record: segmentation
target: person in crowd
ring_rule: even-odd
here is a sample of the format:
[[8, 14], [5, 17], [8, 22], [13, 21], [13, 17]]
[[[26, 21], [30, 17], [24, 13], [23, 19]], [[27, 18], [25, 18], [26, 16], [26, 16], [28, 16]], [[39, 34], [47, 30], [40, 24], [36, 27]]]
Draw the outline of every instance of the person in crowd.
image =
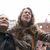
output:
[[50, 50], [50, 45], [47, 45], [46, 50]]
[[15, 40], [16, 45], [16, 49], [19, 50], [35, 50], [37, 41], [39, 40], [46, 41], [50, 42], [49, 38], [50, 37], [50, 35], [48, 38], [48, 35], [47, 34], [43, 34], [45, 33], [43, 32], [36, 26], [34, 22], [35, 22], [34, 16], [32, 11], [31, 8], [27, 7], [28, 8], [24, 8], [20, 14], [17, 22], [15, 26], [10, 30], [9, 29], [9, 33], [10, 31], [13, 36]]
[[48, 47], [44, 44], [43, 44], [41, 49], [44, 50], [46, 50], [46, 47]]
[[16, 50], [15, 43], [12, 35], [9, 33], [7, 31], [9, 24], [8, 19], [6, 15], [0, 15], [0, 50]]

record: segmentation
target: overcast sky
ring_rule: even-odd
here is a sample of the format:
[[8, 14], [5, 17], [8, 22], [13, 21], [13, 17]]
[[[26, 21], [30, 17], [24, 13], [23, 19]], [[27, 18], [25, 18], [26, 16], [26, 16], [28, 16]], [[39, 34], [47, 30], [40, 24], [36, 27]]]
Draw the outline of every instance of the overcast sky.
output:
[[30, 7], [31, 8], [33, 12], [35, 17], [35, 21], [36, 23], [39, 22], [44, 22], [47, 17], [48, 21], [50, 21], [50, 16], [47, 14], [50, 14], [50, 0], [0, 0], [0, 14], [4, 14], [7, 15], [9, 19], [16, 19], [17, 20], [19, 15], [23, 8], [28, 7]]

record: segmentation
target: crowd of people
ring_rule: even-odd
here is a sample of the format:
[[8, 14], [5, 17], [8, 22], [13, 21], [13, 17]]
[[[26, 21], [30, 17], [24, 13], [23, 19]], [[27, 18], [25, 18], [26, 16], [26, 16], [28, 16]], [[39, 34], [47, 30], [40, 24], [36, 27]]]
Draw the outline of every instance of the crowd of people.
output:
[[[40, 40], [46, 42], [50, 42], [50, 36], [47, 34], [43, 34], [46, 32], [44, 32], [38, 28], [35, 24], [35, 20], [34, 15], [31, 8], [27, 7], [25, 8], [23, 8], [21, 13], [20, 14], [18, 18], [18, 22], [17, 20], [16, 24], [11, 30], [7, 30], [9, 25], [8, 19], [7, 16], [0, 15], [0, 50], [40, 50], [36, 48], [39, 48], [37, 47], [36, 47], [37, 41]], [[45, 48], [45, 46], [43, 43], [43, 48]]]

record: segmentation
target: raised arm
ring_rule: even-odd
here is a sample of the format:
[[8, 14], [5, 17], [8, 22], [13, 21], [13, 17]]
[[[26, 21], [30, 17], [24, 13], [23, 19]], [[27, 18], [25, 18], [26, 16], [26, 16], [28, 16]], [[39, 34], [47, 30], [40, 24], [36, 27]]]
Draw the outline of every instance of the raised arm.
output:
[[40, 34], [38, 34], [38, 40], [45, 41], [45, 42], [49, 42], [50, 44], [50, 34], [48, 33], [49, 34], [42, 33]]

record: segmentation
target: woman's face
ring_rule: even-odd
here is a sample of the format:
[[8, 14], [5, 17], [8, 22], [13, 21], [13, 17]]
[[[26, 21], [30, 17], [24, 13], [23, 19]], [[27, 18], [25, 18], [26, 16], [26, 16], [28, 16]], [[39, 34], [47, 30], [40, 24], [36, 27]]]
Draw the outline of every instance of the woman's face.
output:
[[26, 22], [30, 22], [31, 18], [32, 18], [31, 13], [29, 9], [24, 9], [24, 10], [21, 16], [21, 21]]

